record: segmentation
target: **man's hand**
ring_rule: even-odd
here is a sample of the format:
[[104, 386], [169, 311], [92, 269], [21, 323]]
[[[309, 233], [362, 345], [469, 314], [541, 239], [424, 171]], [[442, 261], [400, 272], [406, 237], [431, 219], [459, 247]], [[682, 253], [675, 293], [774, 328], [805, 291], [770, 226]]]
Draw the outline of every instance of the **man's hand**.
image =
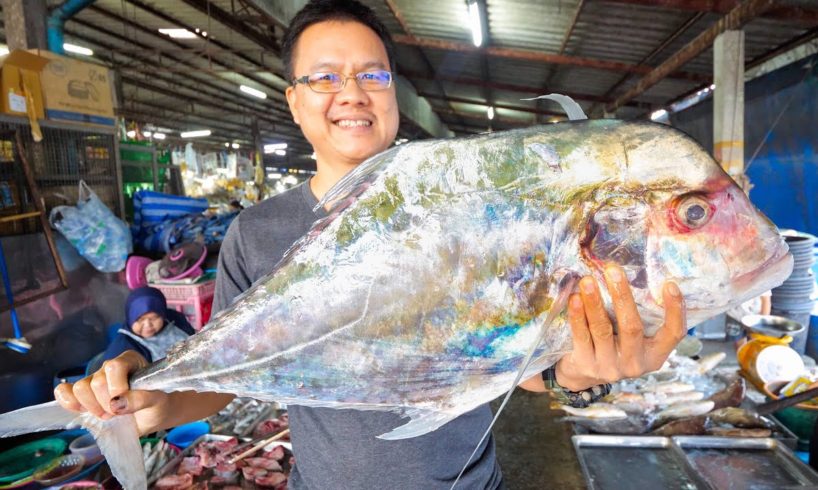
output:
[[102, 419], [109, 419], [115, 415], [134, 414], [140, 435], [172, 427], [209, 416], [225, 407], [235, 397], [230, 394], [203, 392], [174, 392], [169, 394], [159, 391], [130, 390], [128, 378], [130, 374], [148, 365], [147, 361], [135, 351], [127, 351], [116, 358], [105, 362], [99, 371], [73, 384], [62, 383], [54, 391], [56, 400], [63, 408], [77, 412], [89, 412]]
[[168, 410], [170, 395], [157, 391], [130, 391], [128, 377], [133, 372], [148, 365], [147, 361], [135, 351], [127, 351], [116, 358], [105, 362], [97, 372], [72, 384], [62, 383], [54, 390], [55, 398], [62, 407], [75, 412], [89, 412], [103, 419], [108, 419], [115, 415], [120, 415], [132, 413], [136, 416], [137, 424], [140, 433], [146, 433], [161, 425], [162, 420]]
[[678, 286], [670, 281], [665, 284], [663, 290], [663, 299], [665, 307], [665, 320], [661, 329], [652, 338], [644, 337], [643, 325], [638, 313], [629, 284], [622, 268], [614, 264], [606, 267], [606, 284], [612, 300], [619, 332], [614, 336], [612, 324], [604, 307], [603, 300], [595, 280], [591, 277], [583, 277], [579, 284], [580, 293], [572, 295], [569, 301], [568, 316], [573, 338], [573, 351], [562, 358], [556, 365], [556, 380], [559, 385], [571, 391], [580, 391], [595, 385], [614, 382], [624, 378], [632, 378], [659, 369], [677, 344], [686, 335], [686, 324], [684, 302]]

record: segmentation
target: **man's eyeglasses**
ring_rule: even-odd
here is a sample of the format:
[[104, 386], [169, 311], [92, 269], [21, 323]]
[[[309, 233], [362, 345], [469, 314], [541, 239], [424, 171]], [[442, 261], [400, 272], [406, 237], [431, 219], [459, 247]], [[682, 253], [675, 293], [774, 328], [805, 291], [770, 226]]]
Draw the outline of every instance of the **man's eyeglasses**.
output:
[[390, 88], [394, 77], [390, 71], [382, 70], [372, 70], [355, 74], [354, 76], [346, 76], [342, 74], [334, 72], [318, 72], [297, 78], [292, 81], [293, 85], [300, 83], [306, 84], [314, 91], [320, 93], [336, 93], [342, 91], [346, 84], [347, 79], [354, 78], [358, 86], [365, 91], [378, 91]]

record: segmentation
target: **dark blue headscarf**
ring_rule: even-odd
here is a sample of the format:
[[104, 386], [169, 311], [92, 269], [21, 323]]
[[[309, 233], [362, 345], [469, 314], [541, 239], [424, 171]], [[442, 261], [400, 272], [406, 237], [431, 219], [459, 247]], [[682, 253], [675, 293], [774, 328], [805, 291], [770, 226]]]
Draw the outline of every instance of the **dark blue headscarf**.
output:
[[137, 319], [143, 315], [150, 312], [154, 312], [164, 319], [167, 318], [167, 306], [166, 299], [161, 291], [155, 288], [146, 286], [135, 289], [128, 296], [125, 307], [127, 325], [129, 329]]

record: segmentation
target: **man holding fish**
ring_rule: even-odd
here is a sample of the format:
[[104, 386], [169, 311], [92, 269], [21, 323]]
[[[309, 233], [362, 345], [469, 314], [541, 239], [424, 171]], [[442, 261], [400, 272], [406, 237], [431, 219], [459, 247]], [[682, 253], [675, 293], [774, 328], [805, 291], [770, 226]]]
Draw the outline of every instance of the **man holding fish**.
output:
[[[392, 45], [385, 28], [368, 8], [354, 2], [316, 1], [307, 5], [294, 19], [283, 45], [283, 56], [292, 84], [285, 93], [294, 119], [315, 149], [317, 174], [308, 182], [246, 210], [232, 223], [220, 253], [215, 310], [223, 309], [257, 280], [270, 272], [293, 242], [306, 233], [313, 222], [327, 214], [312, 209], [335, 184], [366, 159], [389, 148], [398, 132], [399, 114], [393, 75], [395, 69]], [[387, 412], [290, 406], [290, 421], [297, 464], [290, 481], [291, 488], [333, 488], [343, 481], [348, 488], [448, 488], [493, 417], [486, 404], [423, 436], [392, 441], [375, 438], [400, 424], [398, 415]], [[603, 292], [594, 277], [583, 277], [567, 303], [574, 350], [564, 356], [547, 375], [563, 392], [589, 400], [601, 391], [589, 389], [624, 378], [635, 377], [659, 368], [686, 332], [684, 301], [677, 285], [669, 281], [663, 288], [664, 324], [655, 336], [646, 338], [628, 280], [621, 266], [609, 265], [605, 270], [605, 286], [614, 306], [616, 332], [603, 303]], [[74, 384], [61, 384], [55, 391], [56, 400], [68, 410], [90, 412], [104, 419], [132, 412], [143, 434], [197, 420], [219, 411], [232, 399], [232, 395], [186, 391], [171, 393], [129, 390], [128, 375], [148, 364], [138, 353], [128, 352], [106, 363], [100, 371]], [[465, 488], [502, 488], [502, 478], [495, 456], [493, 438], [486, 440], [461, 479]], [[543, 375], [523, 381], [519, 386], [532, 391], [545, 391]]]

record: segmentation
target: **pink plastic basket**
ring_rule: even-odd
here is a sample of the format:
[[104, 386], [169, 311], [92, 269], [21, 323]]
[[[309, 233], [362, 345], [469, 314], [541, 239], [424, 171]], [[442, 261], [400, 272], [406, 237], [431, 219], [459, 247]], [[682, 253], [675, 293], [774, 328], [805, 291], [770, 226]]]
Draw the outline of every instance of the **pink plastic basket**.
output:
[[126, 283], [130, 289], [135, 289], [147, 285], [147, 281], [145, 272], [147, 267], [152, 261], [150, 258], [139, 256], [132, 256], [127, 259], [126, 266]]
[[169, 307], [184, 314], [192, 326], [198, 331], [207, 323], [211, 315], [213, 298], [215, 290], [215, 279], [188, 285], [152, 284], [150, 285], [160, 290], [165, 296]]

